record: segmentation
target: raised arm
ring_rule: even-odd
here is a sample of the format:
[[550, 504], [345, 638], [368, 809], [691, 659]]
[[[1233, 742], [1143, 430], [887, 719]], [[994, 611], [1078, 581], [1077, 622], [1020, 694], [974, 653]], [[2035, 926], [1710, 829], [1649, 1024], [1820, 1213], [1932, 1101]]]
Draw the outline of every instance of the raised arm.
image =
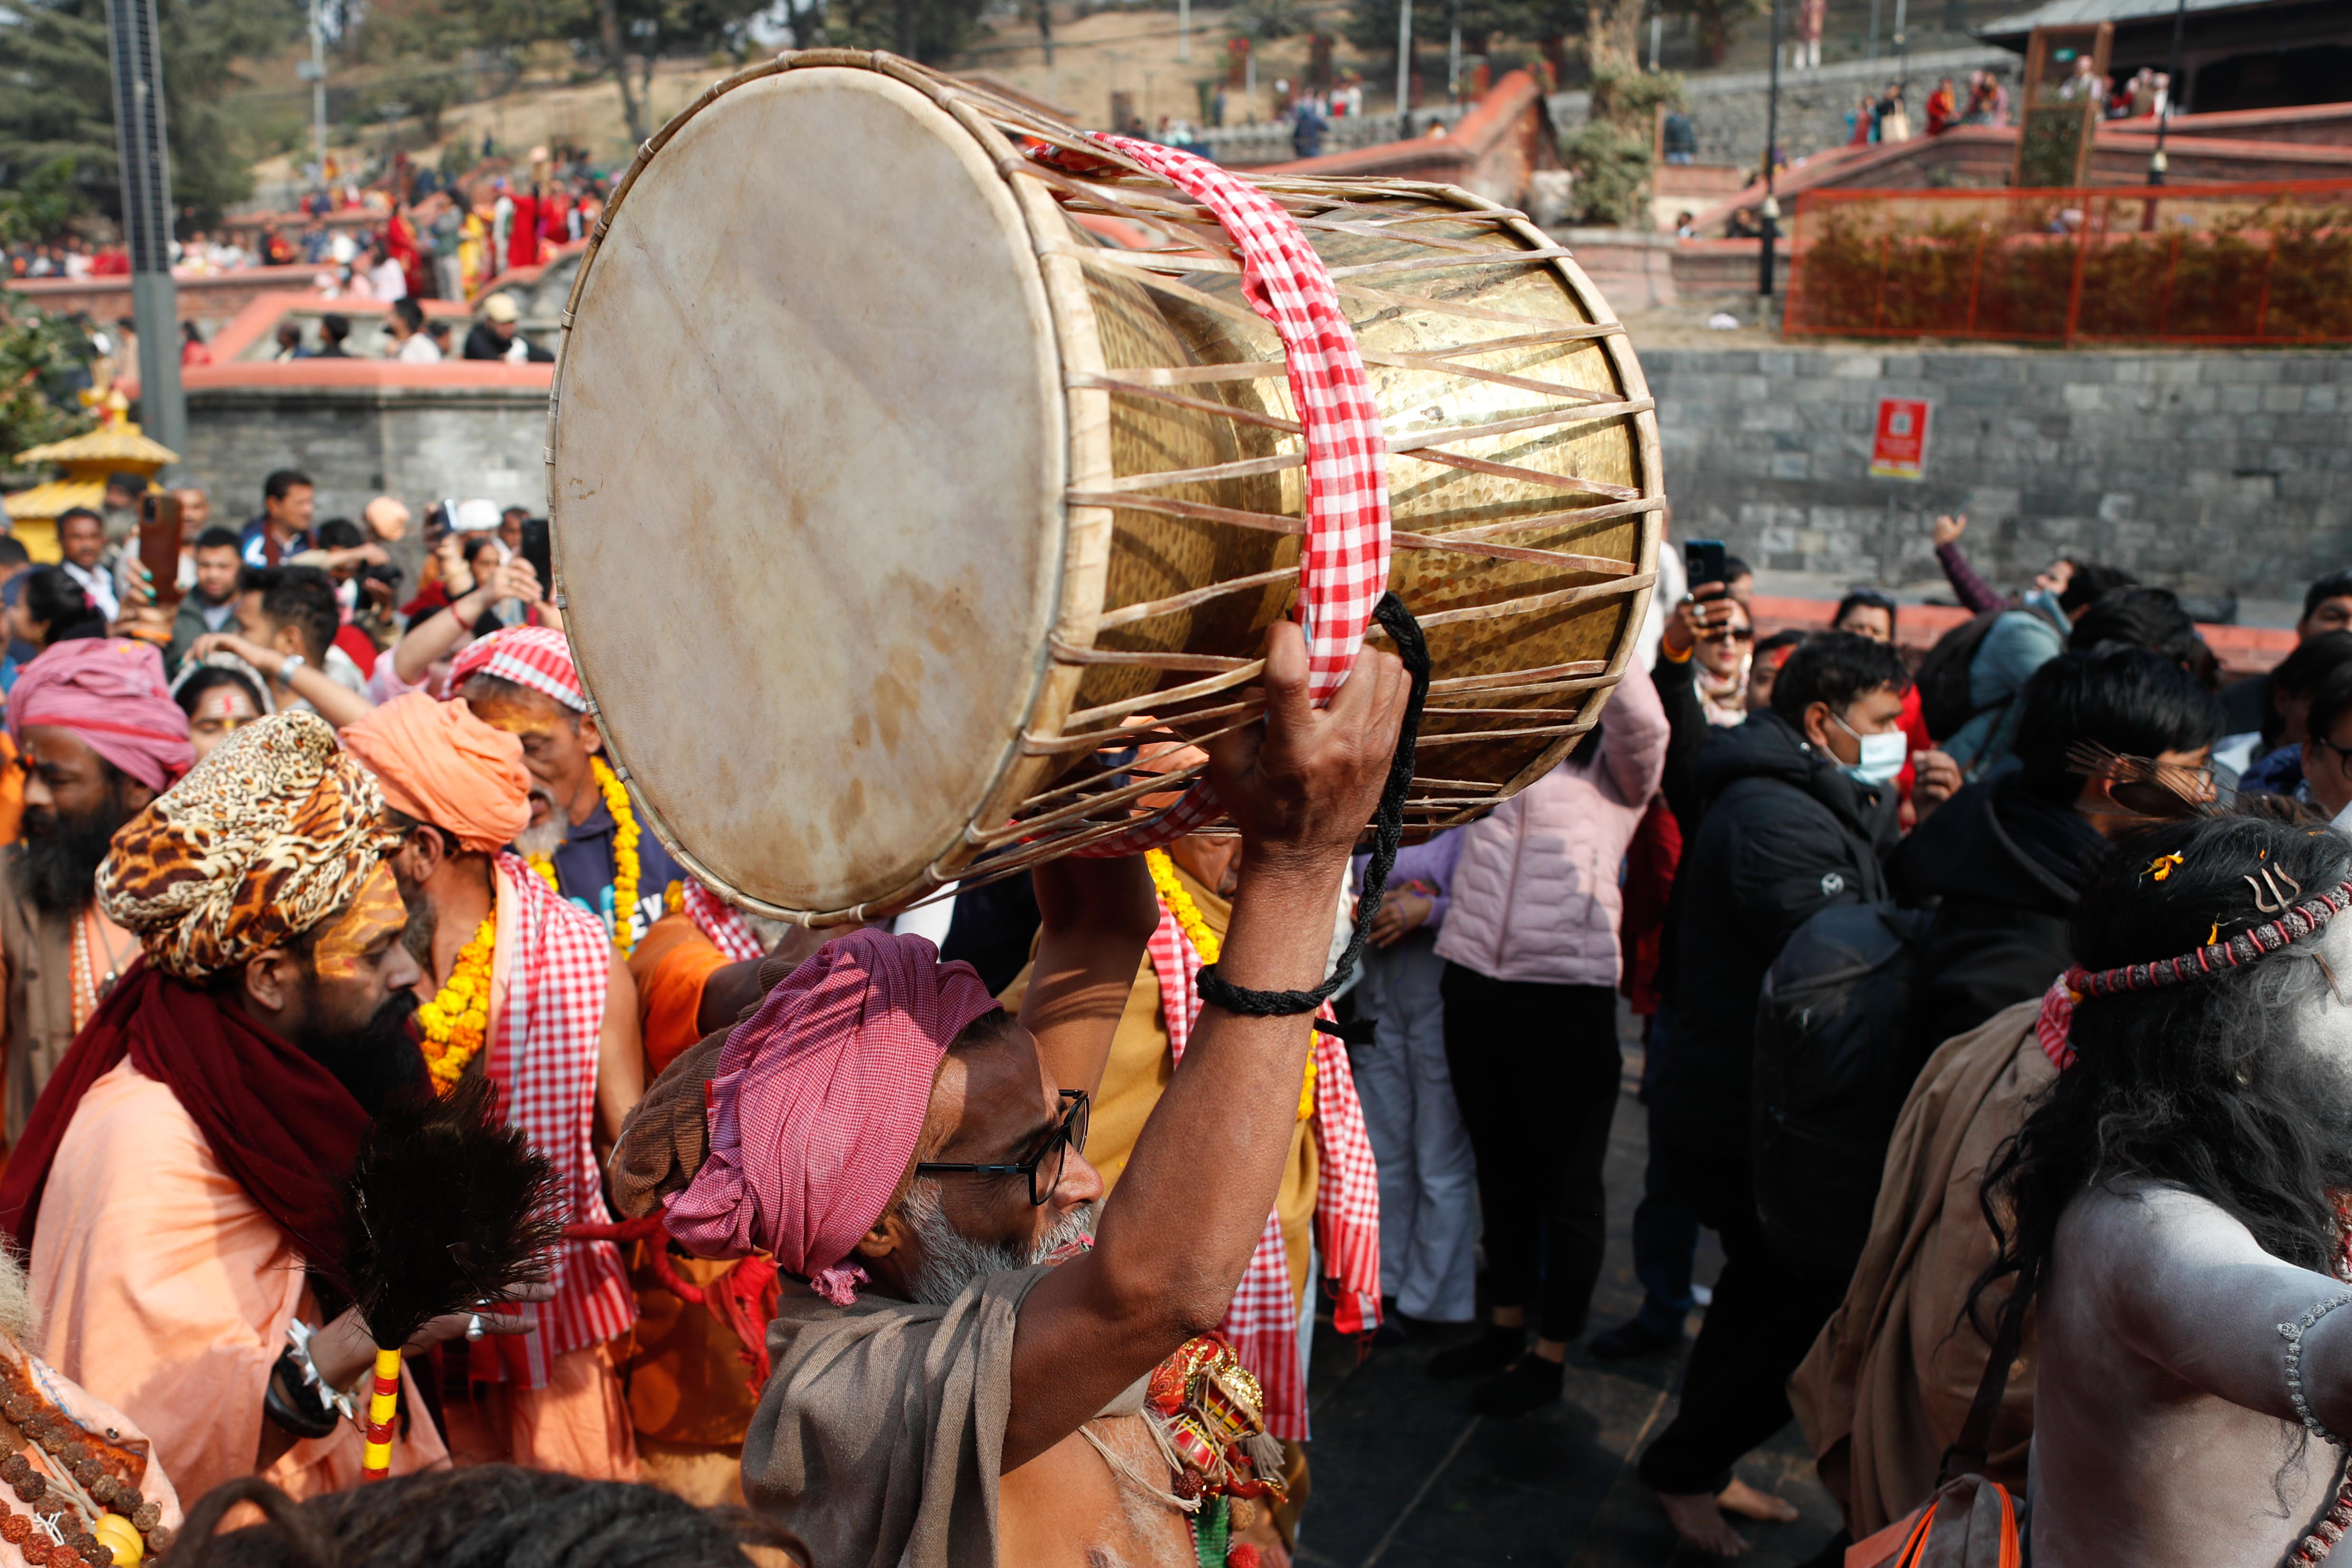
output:
[[1034, 1034], [1046, 1075], [1059, 1088], [1084, 1089], [1090, 1097], [1098, 1092], [1112, 1038], [1159, 916], [1157, 900], [1141, 856], [1100, 859], [1065, 858], [1036, 868], [1032, 880], [1043, 921], [1031, 980], [1021, 1004], [1020, 1021]]
[[2008, 601], [1986, 583], [1968, 561], [1958, 542], [1968, 523], [1965, 515], [1937, 517], [1932, 527], [1937, 558], [1959, 603], [1974, 615], [2007, 607]]
[[[2093, 1269], [2085, 1305], [2110, 1321], [2117, 1340], [2133, 1352], [2206, 1393], [2294, 1424], [2299, 1422], [2286, 1385], [2281, 1323], [2296, 1323], [2314, 1307], [2347, 1292], [2345, 1283], [2289, 1264], [2263, 1250], [2244, 1226], [2203, 1198], [2168, 1188], [2151, 1187], [2127, 1194], [2095, 1193], [2079, 1203], [2059, 1229], [2064, 1255]], [[2302, 1352], [2302, 1376], [2314, 1413], [2332, 1432], [2352, 1432], [2352, 1305], [2326, 1314], [2311, 1331]]]
[[[1098, 1222], [1095, 1250], [1052, 1271], [1026, 1298], [1017, 1326], [1003, 1468], [1010, 1471], [1066, 1436], [1183, 1342], [1222, 1321], [1270, 1213], [1291, 1144], [1312, 1021], [1307, 1016], [1244, 1016], [1205, 1006], [1180, 1068], [1159, 1100]], [[1307, 704], [1306, 646], [1297, 626], [1280, 621], [1266, 633], [1266, 721], [1222, 738], [1212, 749], [1211, 778], [1244, 840], [1238, 889], [1218, 972], [1232, 984], [1258, 991], [1312, 989], [1322, 978], [1342, 866], [1379, 799], [1406, 702], [1407, 680], [1395, 657], [1365, 649], [1347, 682], [1320, 712]]]
[[538, 604], [542, 593], [530, 563], [519, 556], [497, 567], [487, 579], [447, 605], [413, 626], [392, 650], [394, 675], [405, 687], [420, 684], [432, 664], [457, 646], [491, 605], [506, 598], [519, 598], [529, 604]]

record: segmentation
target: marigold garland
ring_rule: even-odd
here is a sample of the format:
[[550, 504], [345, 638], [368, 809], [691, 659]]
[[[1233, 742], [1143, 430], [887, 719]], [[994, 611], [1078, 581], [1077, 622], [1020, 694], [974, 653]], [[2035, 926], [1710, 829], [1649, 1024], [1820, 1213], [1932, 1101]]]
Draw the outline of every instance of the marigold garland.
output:
[[[635, 919], [642, 868], [638, 848], [642, 834], [624, 784], [601, 756], [591, 756], [592, 773], [614, 823], [613, 903], [608, 926], [612, 940], [625, 958], [630, 954], [635, 943]], [[527, 865], [553, 889], [562, 890], [551, 857], [542, 854], [525, 857]], [[672, 913], [683, 905], [665, 900]], [[675, 883], [669, 898], [678, 897]]]
[[[1160, 901], [1177, 921], [1179, 927], [1206, 966], [1219, 962], [1222, 942], [1178, 879], [1172, 859], [1165, 850], [1148, 850], [1144, 858]], [[1303, 1121], [1313, 1114], [1315, 1104], [1316, 1065], [1311, 1051], [1307, 1065], [1297, 1118]]]
[[630, 955], [635, 942], [635, 926], [641, 868], [638, 848], [641, 834], [625, 785], [601, 756], [591, 756], [593, 773], [615, 825], [614, 854], [614, 872], [611, 921], [612, 940], [624, 957]]
[[432, 1000], [420, 1005], [415, 1015], [425, 1037], [423, 1048], [436, 1094], [448, 1095], [486, 1041], [488, 1004], [497, 923], [495, 911], [484, 919], [471, 940], [460, 950], [447, 982]]

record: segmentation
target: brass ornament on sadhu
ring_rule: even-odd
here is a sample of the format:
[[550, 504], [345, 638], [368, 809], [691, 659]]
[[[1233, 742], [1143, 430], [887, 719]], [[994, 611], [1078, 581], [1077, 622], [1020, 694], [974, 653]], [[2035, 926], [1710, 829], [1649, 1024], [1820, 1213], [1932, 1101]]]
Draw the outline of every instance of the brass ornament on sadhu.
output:
[[1191, 1340], [1154, 1370], [1148, 1384], [1144, 1414], [1160, 1432], [1181, 1466], [1171, 1489], [1180, 1499], [1285, 1497], [1279, 1478], [1251, 1451], [1265, 1445], [1264, 1395], [1257, 1379], [1243, 1364], [1232, 1343], [1213, 1331]]

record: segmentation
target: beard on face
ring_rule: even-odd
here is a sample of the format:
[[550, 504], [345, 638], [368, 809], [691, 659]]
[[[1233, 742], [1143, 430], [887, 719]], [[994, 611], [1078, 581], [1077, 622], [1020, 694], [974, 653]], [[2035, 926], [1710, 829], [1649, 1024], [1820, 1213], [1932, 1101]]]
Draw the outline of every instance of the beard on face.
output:
[[95, 876], [110, 846], [111, 837], [130, 816], [121, 805], [119, 783], [110, 786], [104, 800], [94, 811], [81, 815], [64, 814], [51, 807], [26, 807], [14, 871], [16, 884], [37, 909], [45, 913], [69, 917], [80, 914], [95, 900]]
[[762, 952], [772, 952], [786, 934], [797, 929], [792, 922], [761, 915], [738, 908], [736, 911], [757, 940]]
[[1097, 1206], [1093, 1202], [1079, 1206], [1029, 1247], [1013, 1241], [983, 1242], [962, 1235], [944, 1214], [937, 1182], [919, 1180], [910, 1187], [901, 1209], [922, 1250], [922, 1264], [908, 1286], [916, 1301], [934, 1305], [950, 1304], [976, 1281], [992, 1274], [1020, 1269], [1044, 1262], [1092, 1233]]
[[395, 880], [408, 913], [401, 937], [403, 945], [428, 977], [433, 974], [432, 948], [437, 931], [437, 910], [422, 889], [412, 886], [395, 875]]
[[537, 856], [551, 857], [568, 842], [569, 829], [568, 815], [557, 805], [551, 794], [544, 785], [534, 784], [529, 792], [531, 801], [546, 803], [547, 810], [544, 817], [517, 835], [514, 843], [515, 852], [527, 858]]
[[[298, 1032], [292, 1043], [337, 1079], [373, 1118], [395, 1091], [424, 1081], [427, 1075], [422, 1051], [408, 1032], [408, 1021], [417, 1004], [413, 993], [404, 991], [390, 995], [368, 1020], [355, 1029], [322, 1019]], [[311, 977], [310, 1015], [317, 1019], [320, 1011], [319, 981]]]

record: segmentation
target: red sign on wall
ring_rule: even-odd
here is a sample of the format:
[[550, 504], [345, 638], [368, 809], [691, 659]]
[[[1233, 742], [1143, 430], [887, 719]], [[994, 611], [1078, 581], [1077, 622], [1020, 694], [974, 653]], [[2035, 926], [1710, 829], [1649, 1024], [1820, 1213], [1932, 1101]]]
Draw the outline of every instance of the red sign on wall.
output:
[[1930, 416], [1930, 404], [1921, 399], [1882, 398], [1878, 403], [1869, 471], [1871, 477], [1915, 481], [1922, 480]]

